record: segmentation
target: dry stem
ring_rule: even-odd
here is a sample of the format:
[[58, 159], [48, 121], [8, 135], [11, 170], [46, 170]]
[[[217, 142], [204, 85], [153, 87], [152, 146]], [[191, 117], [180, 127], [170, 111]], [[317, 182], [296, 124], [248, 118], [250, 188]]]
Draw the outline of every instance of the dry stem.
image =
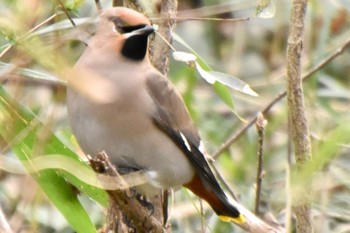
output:
[[[295, 156], [298, 168], [302, 169], [305, 165], [311, 161], [311, 150], [309, 130], [306, 115], [302, 85], [301, 71], [302, 61], [304, 23], [307, 6], [307, 0], [293, 0], [290, 21], [290, 34], [288, 39], [287, 54], [287, 91], [289, 114], [290, 123], [293, 143], [295, 151]], [[293, 208], [296, 215], [297, 229], [297, 233], [308, 233], [313, 232], [311, 212], [311, 202], [310, 191], [305, 189], [312, 186], [307, 185], [298, 194], [298, 199], [294, 198], [292, 201]]]
[[259, 210], [261, 195], [261, 190], [263, 174], [263, 154], [264, 136], [265, 120], [263, 115], [261, 114], [260, 114], [256, 122], [256, 126], [259, 138], [258, 149], [257, 157], [258, 157], [257, 175], [256, 180], [256, 191], [255, 210], [255, 214], [259, 216], [260, 211]]

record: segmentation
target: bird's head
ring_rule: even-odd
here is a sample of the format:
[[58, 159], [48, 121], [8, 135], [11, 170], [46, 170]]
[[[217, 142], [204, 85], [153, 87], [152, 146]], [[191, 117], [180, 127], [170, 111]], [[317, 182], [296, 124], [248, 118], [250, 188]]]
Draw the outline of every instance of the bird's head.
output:
[[140, 13], [130, 9], [122, 7], [116, 7], [103, 11], [100, 16], [100, 20], [96, 34], [105, 37], [109, 40], [112, 39], [114, 46], [112, 46], [126, 58], [136, 61], [139, 61], [144, 59], [147, 53], [148, 47], [148, 36], [152, 34], [155, 30], [151, 24], [150, 20]]

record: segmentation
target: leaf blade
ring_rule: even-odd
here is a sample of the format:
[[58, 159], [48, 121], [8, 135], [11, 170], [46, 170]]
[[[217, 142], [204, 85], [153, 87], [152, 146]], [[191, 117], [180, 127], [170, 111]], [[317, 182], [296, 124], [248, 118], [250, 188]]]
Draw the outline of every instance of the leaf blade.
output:
[[[58, 152], [79, 161], [76, 155], [61, 143], [54, 135], [50, 134], [47, 144], [38, 146], [40, 142], [40, 137], [43, 133], [44, 126], [36, 119], [36, 116], [27, 109], [19, 104], [7, 94], [4, 89], [0, 86], [0, 108], [1, 112], [0, 125], [0, 134], [9, 144], [9, 145], [20, 161], [28, 161], [39, 151], [46, 153], [53, 151]], [[81, 182], [71, 175], [67, 173], [54, 171], [50, 169], [41, 171], [33, 175], [33, 176], [50, 200], [59, 210], [75, 231], [80, 232], [95, 233], [96, 230], [88, 215], [78, 199], [76, 194], [73, 190], [71, 184], [67, 183], [66, 179], [91, 197], [98, 200], [102, 204], [107, 204], [107, 196], [103, 197], [102, 190], [98, 190], [88, 186]]]

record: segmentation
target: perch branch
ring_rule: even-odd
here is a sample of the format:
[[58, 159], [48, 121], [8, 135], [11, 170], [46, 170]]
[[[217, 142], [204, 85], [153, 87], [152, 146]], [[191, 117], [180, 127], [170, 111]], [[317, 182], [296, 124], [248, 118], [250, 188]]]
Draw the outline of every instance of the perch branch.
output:
[[[161, 233], [163, 232], [163, 228], [162, 224], [147, 211], [134, 196], [130, 196], [131, 190], [106, 190], [110, 198], [109, 211], [113, 211], [113, 214], [108, 214], [109, 221], [108, 225], [110, 229], [108, 230], [117, 230], [114, 228], [115, 222], [115, 218], [120, 212], [120, 216], [126, 216], [130, 225], [131, 226], [127, 226], [132, 229], [135, 228], [137, 232], [146, 232]], [[91, 166], [93, 170], [99, 173], [102, 171], [106, 171], [110, 175], [114, 177], [118, 177], [119, 181], [121, 177], [115, 168], [110, 161], [107, 155], [103, 151], [97, 155], [95, 159], [89, 158]], [[124, 218], [120, 218], [117, 225], [121, 225]], [[127, 228], [124, 224], [121, 228], [123, 229]]]

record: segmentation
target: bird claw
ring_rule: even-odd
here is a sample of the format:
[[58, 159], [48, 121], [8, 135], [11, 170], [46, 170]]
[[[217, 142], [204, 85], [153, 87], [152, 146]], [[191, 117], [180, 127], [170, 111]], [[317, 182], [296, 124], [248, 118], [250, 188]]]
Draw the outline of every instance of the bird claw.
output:
[[150, 213], [150, 215], [153, 215], [155, 210], [154, 205], [150, 202], [147, 200], [147, 196], [145, 196], [141, 194], [137, 193], [136, 196], [136, 198], [140, 204], [146, 208]]

